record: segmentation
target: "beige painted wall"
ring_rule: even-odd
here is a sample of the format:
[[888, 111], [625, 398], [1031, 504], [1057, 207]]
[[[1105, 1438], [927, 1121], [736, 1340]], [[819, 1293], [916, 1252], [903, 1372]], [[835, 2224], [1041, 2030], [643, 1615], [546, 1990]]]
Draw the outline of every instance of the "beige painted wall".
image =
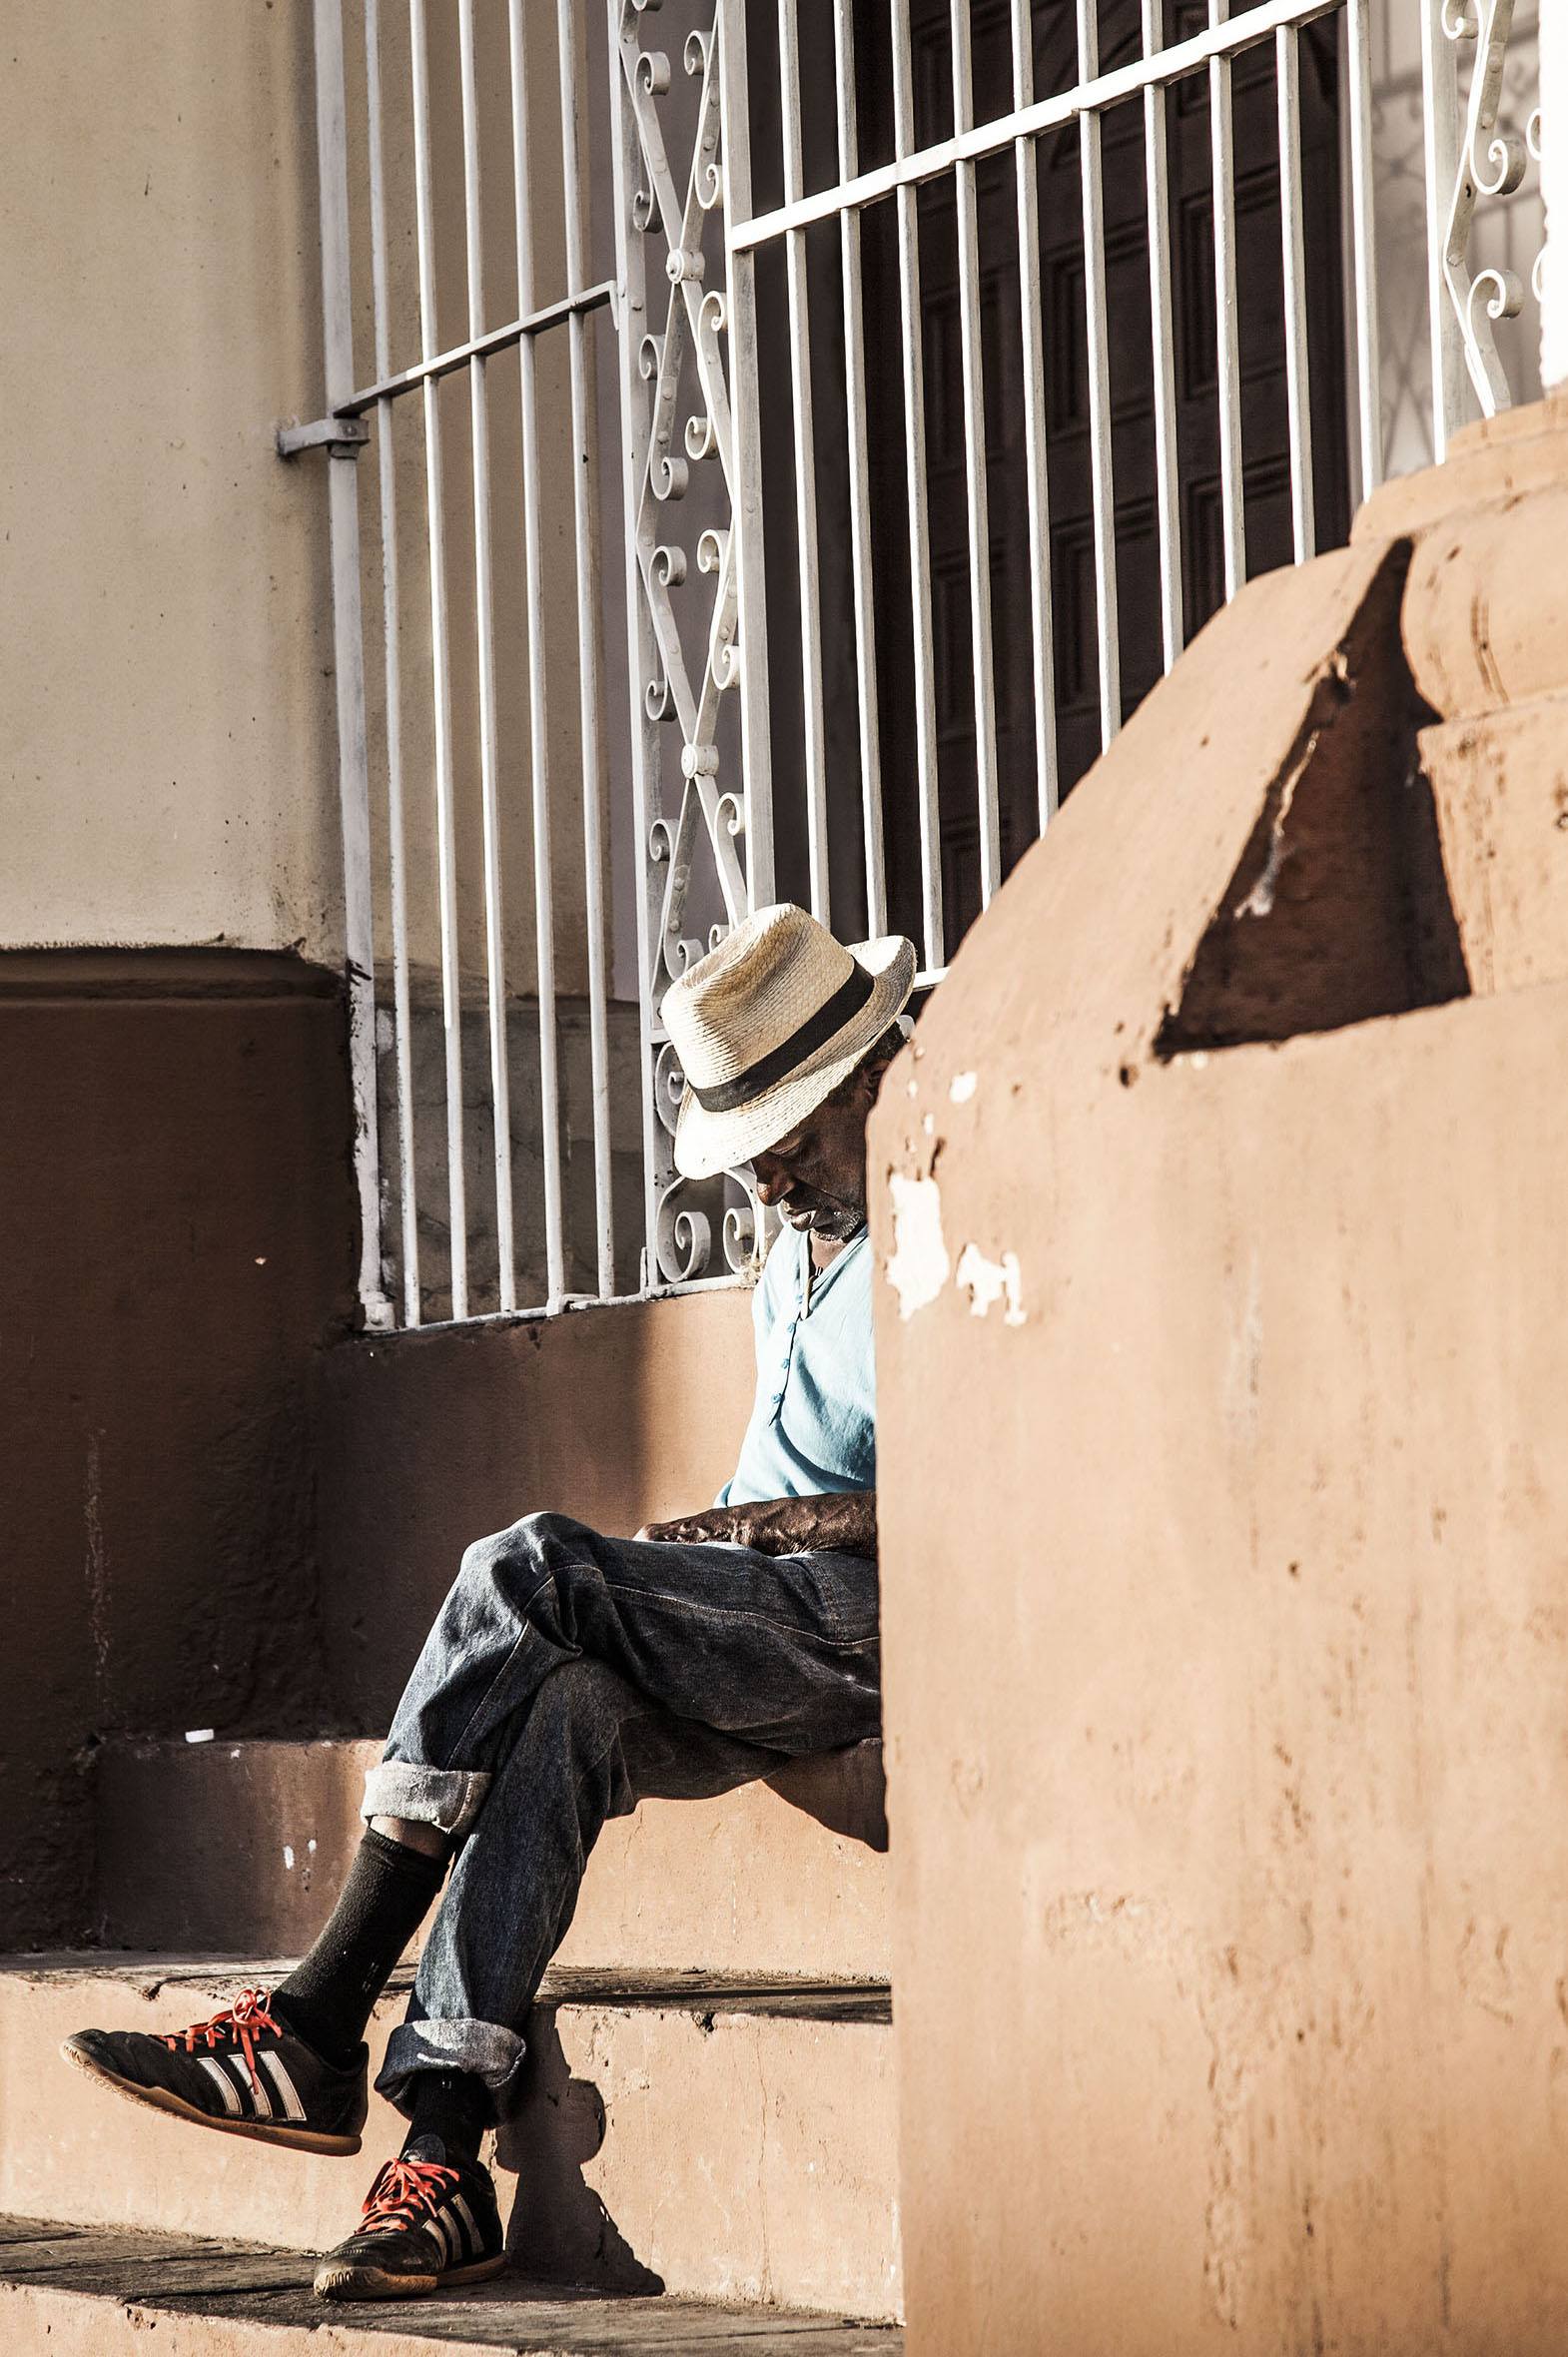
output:
[[[9, 21], [0, 221], [6, 256], [4, 612], [15, 619], [0, 654], [7, 858], [0, 879], [0, 942], [290, 946], [333, 963], [342, 953], [325, 460], [277, 458], [276, 422], [321, 411], [312, 8], [303, 0], [227, 9], [131, 4], [81, 15], [22, 0]], [[583, 989], [582, 844], [566, 347], [558, 335], [539, 348], [541, 520], [558, 984]], [[518, 358], [512, 353], [491, 363], [489, 398], [506, 968], [511, 992], [532, 989], [534, 952], [527, 616], [523, 587]], [[441, 387], [459, 933], [463, 996], [485, 990], [469, 392], [460, 376]], [[438, 964], [423, 432], [416, 394], [396, 409], [403, 748], [411, 957], [425, 976]], [[455, 19], [435, 11], [430, 30], [439, 342], [467, 333]], [[390, 10], [384, 40], [393, 367], [418, 358], [406, 19]], [[504, 15], [484, 19], [480, 130], [488, 326], [516, 316]], [[553, 12], [529, 23], [535, 299], [556, 298], [564, 278]], [[374, 449], [361, 461], [378, 957], [390, 955], [378, 480]], [[357, 376], [374, 379], [362, 49], [350, 38]]]
[[272, 443], [280, 414], [313, 413], [321, 376], [309, 0], [214, 8], [193, 0], [122, 0], [84, 10], [13, 0], [6, 20], [0, 226], [5, 262], [3, 389], [0, 704], [6, 715], [0, 785], [7, 848], [0, 870], [0, 940], [8, 944], [232, 942], [336, 955], [336, 817], [323, 485], [315, 468], [282, 465]]

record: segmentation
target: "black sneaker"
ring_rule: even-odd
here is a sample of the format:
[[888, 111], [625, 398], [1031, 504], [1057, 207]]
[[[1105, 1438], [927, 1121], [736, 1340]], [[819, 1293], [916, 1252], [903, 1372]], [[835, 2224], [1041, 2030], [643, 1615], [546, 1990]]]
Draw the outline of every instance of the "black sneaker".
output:
[[313, 2282], [317, 2296], [329, 2299], [388, 2299], [414, 2296], [491, 2277], [505, 2270], [507, 2260], [494, 2189], [489, 2173], [478, 2163], [461, 2158], [448, 2162], [440, 2137], [426, 2135], [382, 2169], [371, 2188], [358, 2230], [320, 2262]]
[[350, 2066], [336, 2067], [273, 2016], [271, 1992], [247, 1989], [227, 2008], [177, 2034], [85, 2030], [64, 2041], [61, 2051], [70, 2062], [128, 2097], [224, 2131], [318, 2153], [348, 2155], [359, 2151], [367, 2110], [368, 2048], [362, 2045]]

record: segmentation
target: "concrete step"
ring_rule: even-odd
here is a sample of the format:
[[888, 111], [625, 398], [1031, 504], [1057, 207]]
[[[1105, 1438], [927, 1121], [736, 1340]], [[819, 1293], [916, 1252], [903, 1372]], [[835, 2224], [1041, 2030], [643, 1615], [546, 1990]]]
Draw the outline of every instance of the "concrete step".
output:
[[[529, 2058], [517, 2112], [495, 2140], [494, 2158], [514, 2255], [529, 2275], [606, 2290], [647, 2291], [822, 2310], [870, 2321], [897, 2320], [902, 2299], [896, 2188], [896, 2116], [890, 2004], [885, 1983], [558, 1971], [547, 1984], [529, 2028]], [[11, 1960], [0, 1968], [0, 2209], [75, 2224], [255, 2238], [296, 2251], [326, 2248], [351, 2228], [373, 2172], [400, 2142], [401, 2119], [374, 2095], [363, 2154], [350, 2161], [296, 2154], [190, 2125], [114, 2095], [59, 2060], [59, 2042], [83, 2025], [175, 2030], [225, 2004], [239, 1985], [269, 1985], [280, 1965], [66, 1958]], [[375, 2066], [403, 2001], [396, 1986], [379, 2006], [370, 2035]]]
[[0, 2217], [0, 2335], [15, 2357], [110, 2357], [121, 2348], [139, 2357], [154, 2330], [159, 2357], [289, 2357], [295, 2345], [339, 2357], [494, 2357], [498, 2350], [531, 2357], [670, 2357], [676, 2352], [700, 2352], [702, 2357], [902, 2357], [903, 2332], [801, 2313], [761, 2316], [757, 2310], [646, 2296], [600, 2297], [504, 2277], [459, 2296], [378, 2306], [364, 2303], [327, 2308], [310, 2293], [310, 2265], [295, 2252], [204, 2239], [61, 2227], [45, 2221]]
[[[868, 1744], [828, 1759], [798, 1763], [770, 1785], [753, 1785], [712, 1801], [650, 1801], [604, 1829], [560, 1961], [575, 1968], [888, 1978], [889, 1947], [881, 1746]], [[365, 1770], [380, 1756], [379, 1744], [348, 1741], [120, 1743], [105, 1747], [96, 1765], [99, 1857], [98, 1932], [105, 1946], [172, 1954], [300, 1956], [329, 1912], [361, 1830], [358, 1812]]]

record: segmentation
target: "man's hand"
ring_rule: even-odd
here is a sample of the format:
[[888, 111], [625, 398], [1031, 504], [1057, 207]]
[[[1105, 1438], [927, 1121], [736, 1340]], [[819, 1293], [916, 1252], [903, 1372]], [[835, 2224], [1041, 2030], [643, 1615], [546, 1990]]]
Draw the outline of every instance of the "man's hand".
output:
[[712, 1508], [676, 1520], [646, 1525], [635, 1535], [642, 1541], [690, 1544], [725, 1542], [776, 1555], [813, 1551], [846, 1553], [875, 1559], [877, 1553], [876, 1492], [853, 1492], [788, 1498]]

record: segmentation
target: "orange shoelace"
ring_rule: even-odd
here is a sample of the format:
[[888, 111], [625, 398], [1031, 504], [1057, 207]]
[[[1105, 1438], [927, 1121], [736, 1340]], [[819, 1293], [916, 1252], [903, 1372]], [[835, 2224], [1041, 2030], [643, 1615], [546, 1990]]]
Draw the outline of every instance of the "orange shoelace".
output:
[[460, 2185], [460, 2171], [450, 2166], [430, 2161], [396, 2159], [387, 2163], [374, 2181], [362, 2215], [362, 2229], [409, 2224], [422, 2215], [434, 2218], [445, 2195]]
[[173, 2052], [183, 2044], [186, 2051], [194, 2052], [199, 2038], [213, 2051], [226, 2043], [240, 2045], [254, 2087], [261, 2091], [253, 2034], [264, 2029], [282, 2035], [281, 2027], [270, 2012], [271, 1990], [243, 1989], [232, 2006], [177, 2033], [162, 2034], [162, 2042]]

